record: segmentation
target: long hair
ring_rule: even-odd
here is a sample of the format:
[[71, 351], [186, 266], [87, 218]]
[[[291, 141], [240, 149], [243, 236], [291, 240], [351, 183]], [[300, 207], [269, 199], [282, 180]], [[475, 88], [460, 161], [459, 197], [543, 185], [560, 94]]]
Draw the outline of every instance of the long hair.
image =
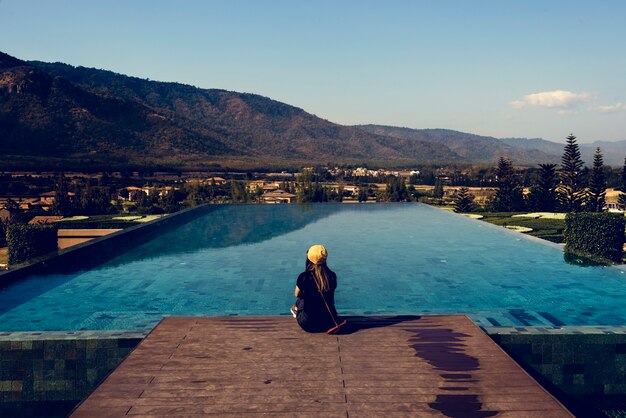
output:
[[324, 261], [324, 263], [314, 264], [307, 257], [306, 264], [306, 270], [312, 272], [315, 279], [316, 285], [319, 291], [323, 293], [329, 290], [330, 286], [330, 278], [334, 273], [328, 267]]

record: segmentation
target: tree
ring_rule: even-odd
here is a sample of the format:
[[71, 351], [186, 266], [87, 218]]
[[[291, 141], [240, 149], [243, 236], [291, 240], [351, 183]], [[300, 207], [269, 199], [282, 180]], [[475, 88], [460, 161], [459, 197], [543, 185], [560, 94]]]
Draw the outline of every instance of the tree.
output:
[[359, 186], [358, 191], [358, 202], [367, 202], [368, 198], [368, 189], [366, 184], [363, 184]]
[[296, 203], [310, 203], [313, 199], [313, 191], [312, 176], [310, 170], [306, 170], [302, 173], [297, 175], [296, 198]]
[[297, 176], [296, 197], [296, 203], [310, 203], [336, 201], [342, 201], [342, 189], [340, 186], [338, 191], [332, 188], [323, 186], [319, 181], [313, 181], [313, 177], [310, 170], [305, 170], [303, 173]]
[[208, 196], [207, 189], [205, 186], [195, 183], [186, 183], [185, 186], [186, 198], [185, 203], [190, 206], [196, 206], [208, 200]]
[[556, 188], [555, 184], [556, 180], [556, 164], [539, 164], [540, 169], [537, 184], [532, 186], [528, 198], [528, 205], [531, 210], [546, 212], [554, 212], [556, 209], [557, 201]]
[[444, 194], [443, 182], [442, 182], [441, 178], [436, 178], [433, 191], [433, 197], [439, 199], [443, 198]]
[[458, 191], [455, 197], [455, 206], [454, 211], [458, 213], [464, 213], [473, 211], [475, 208], [474, 200], [475, 196], [468, 191], [470, 190], [466, 187], [461, 187]]
[[580, 210], [584, 192], [583, 183], [581, 174], [584, 163], [581, 159], [580, 151], [574, 135], [570, 134], [567, 138], [567, 140], [561, 160], [560, 178], [561, 182], [557, 189], [559, 203], [564, 210], [569, 212]]
[[249, 200], [249, 194], [245, 183], [239, 182], [240, 181], [231, 180], [230, 185], [230, 191], [231, 199], [233, 203], [247, 203]]
[[409, 201], [410, 199], [404, 178], [400, 178], [393, 176], [389, 176], [386, 183], [386, 200], [393, 202]]
[[621, 191], [626, 193], [626, 158], [625, 156], [621, 177]]
[[108, 187], [98, 186], [93, 188], [88, 182], [80, 194], [80, 213], [87, 215], [95, 215], [112, 213], [115, 209], [111, 202], [111, 195]]
[[622, 193], [621, 192], [618, 196], [618, 206], [622, 211], [626, 210], [626, 194]]
[[625, 157], [621, 175], [621, 184], [619, 189], [622, 193], [618, 194], [618, 205], [620, 209], [625, 210], [626, 210], [626, 157]]
[[154, 192], [150, 194], [142, 193], [141, 192], [136, 208], [138, 214], [160, 214], [164, 213], [163, 209], [160, 207], [158, 205], [159, 198], [157, 193]]
[[60, 174], [56, 181], [54, 201], [52, 207], [52, 212], [60, 216], [71, 216], [73, 209], [73, 204], [69, 197], [67, 185], [65, 178], [63, 173]]
[[589, 182], [589, 188], [586, 201], [586, 210], [594, 212], [602, 212], [606, 204], [606, 181], [604, 171], [602, 154], [600, 148], [597, 147], [594, 156], [593, 166]]
[[501, 157], [498, 163], [497, 174], [498, 188], [491, 204], [493, 210], [499, 212], [508, 212], [524, 210], [525, 206], [523, 194], [523, 188], [517, 184], [514, 175], [512, 161], [507, 158]]

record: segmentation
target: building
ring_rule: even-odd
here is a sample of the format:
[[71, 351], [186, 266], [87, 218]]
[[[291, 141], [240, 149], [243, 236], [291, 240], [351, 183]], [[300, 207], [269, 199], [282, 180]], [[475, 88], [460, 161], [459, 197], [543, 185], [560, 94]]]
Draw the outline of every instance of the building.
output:
[[195, 177], [190, 177], [186, 179], [185, 178], [185, 182], [190, 183], [214, 185], [223, 185], [227, 182], [224, 178], [220, 177], [205, 177], [193, 176]]
[[287, 192], [283, 190], [276, 190], [264, 193], [261, 197], [262, 202], [268, 204], [282, 204], [287, 203], [287, 204], [295, 202], [296, 195]]
[[139, 201], [140, 197], [143, 192], [142, 188], [137, 187], [133, 186], [128, 186], [118, 190], [118, 200], [130, 202], [135, 202]]
[[[56, 196], [57, 192], [55, 191], [47, 192], [39, 195], [39, 200], [31, 203], [31, 207], [38, 207], [42, 209], [47, 211], [53, 206], [56, 200]], [[74, 201], [76, 197], [76, 194], [72, 192], [67, 192], [67, 196], [70, 201]]]

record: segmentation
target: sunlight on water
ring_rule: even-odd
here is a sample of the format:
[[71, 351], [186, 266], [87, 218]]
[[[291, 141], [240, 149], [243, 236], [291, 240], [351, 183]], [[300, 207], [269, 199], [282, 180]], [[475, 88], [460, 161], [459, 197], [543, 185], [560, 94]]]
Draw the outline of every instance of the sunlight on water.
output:
[[302, 206], [241, 205], [213, 206], [205, 215], [132, 249], [92, 270], [66, 275], [51, 275], [26, 279], [0, 290], [0, 331], [107, 329], [150, 329], [165, 315], [286, 315], [292, 301], [295, 279], [304, 266], [306, 249], [313, 244], [322, 243], [329, 249], [329, 266], [338, 273], [337, 307], [343, 314], [437, 314], [466, 313], [481, 325], [626, 325], [626, 277], [616, 268], [591, 267], [583, 268], [564, 262], [562, 250], [554, 245], [544, 245], [504, 229], [420, 204], [326, 205]]

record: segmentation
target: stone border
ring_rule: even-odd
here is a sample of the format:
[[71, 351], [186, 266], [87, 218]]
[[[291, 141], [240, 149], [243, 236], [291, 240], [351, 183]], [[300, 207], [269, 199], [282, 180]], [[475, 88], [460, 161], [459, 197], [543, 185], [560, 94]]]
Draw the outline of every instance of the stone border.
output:
[[[135, 225], [120, 231], [83, 243], [36, 258], [26, 264], [22, 264], [4, 271], [0, 272], [0, 283], [18, 280], [28, 275], [81, 270], [94, 267], [112, 258], [121, 254], [119, 246], [108, 245], [114, 243], [119, 243], [123, 245], [137, 244], [153, 237], [147, 233], [152, 232], [159, 232], [157, 236], [168, 231], [162, 227], [162, 231], [157, 231], [159, 227], [170, 226], [178, 226], [194, 219], [204, 214], [210, 205], [205, 204], [177, 212], [143, 224]], [[98, 251], [97, 261], [91, 260], [89, 256], [93, 254]], [[80, 259], [80, 265], [76, 264]]]
[[559, 327], [521, 326], [519, 327], [486, 327], [482, 329], [513, 358], [532, 375], [545, 384], [562, 399], [573, 404], [583, 402], [586, 397], [622, 397], [626, 395], [626, 326], [565, 326]]
[[490, 335], [577, 335], [582, 334], [586, 335], [609, 334], [626, 334], [626, 326], [564, 326], [556, 327], [534, 326], [519, 326], [517, 327], [482, 327], [485, 332]]
[[92, 331], [55, 331], [25, 332], [21, 331], [15, 332], [0, 332], [0, 342], [13, 341], [29, 341], [62, 340], [91, 339], [127, 338], [143, 338], [148, 335], [150, 331], [106, 330], [96, 330]]
[[44, 409], [47, 402], [78, 402], [91, 392], [95, 386], [111, 372], [145, 337], [147, 333], [119, 331], [78, 331], [76, 332], [23, 332], [1, 333], [0, 339], [0, 410], [17, 411], [27, 405], [39, 405]]

